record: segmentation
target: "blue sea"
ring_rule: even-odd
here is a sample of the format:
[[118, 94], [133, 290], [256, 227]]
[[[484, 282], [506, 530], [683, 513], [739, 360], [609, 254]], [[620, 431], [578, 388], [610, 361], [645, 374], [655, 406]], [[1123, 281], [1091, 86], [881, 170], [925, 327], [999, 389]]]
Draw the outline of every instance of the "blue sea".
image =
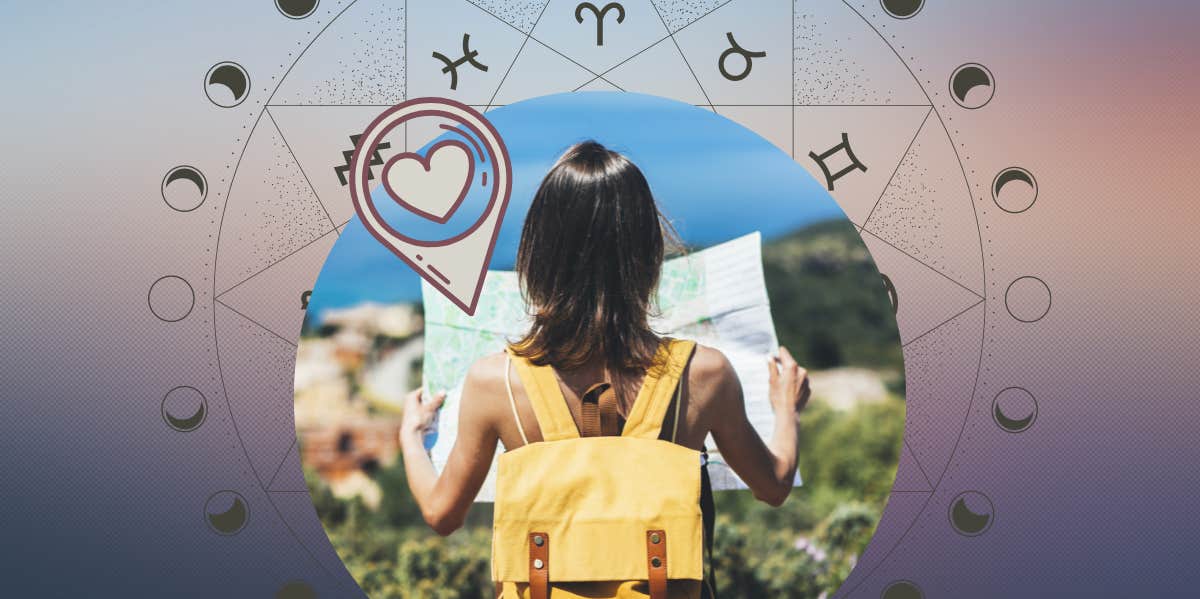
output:
[[[688, 245], [699, 249], [759, 230], [767, 241], [817, 221], [846, 217], [823, 186], [785, 153], [750, 130], [709, 110], [653, 96], [620, 92], [574, 92], [529, 100], [488, 111], [486, 115], [505, 141], [512, 162], [513, 190], [489, 269], [512, 269], [522, 224], [533, 195], [549, 168], [565, 149], [582, 140], [593, 139], [628, 156], [643, 170], [659, 205]], [[315, 285], [307, 314], [318, 317], [324, 311], [370, 301], [387, 303], [420, 301], [420, 277], [370, 235], [356, 218], [348, 225], [331, 252]], [[440, 231], [463, 227], [455, 218], [441, 226], [404, 212], [392, 202], [376, 202], [377, 206], [392, 205], [382, 215], [395, 228], [417, 238], [436, 238]], [[470, 196], [457, 211], [473, 221], [482, 208], [471, 211], [478, 199]]]

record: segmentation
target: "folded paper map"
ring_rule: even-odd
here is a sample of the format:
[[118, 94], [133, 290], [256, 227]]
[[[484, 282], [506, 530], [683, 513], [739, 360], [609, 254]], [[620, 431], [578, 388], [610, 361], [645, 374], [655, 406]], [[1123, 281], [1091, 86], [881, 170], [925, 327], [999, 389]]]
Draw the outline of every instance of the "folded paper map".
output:
[[[775, 353], [778, 345], [763, 276], [760, 235], [756, 232], [715, 246], [666, 261], [658, 290], [659, 315], [650, 322], [655, 331], [663, 335], [694, 340], [719, 350], [730, 360], [742, 384], [748, 418], [763, 439], [769, 439], [773, 426], [773, 415], [768, 398], [766, 357]], [[529, 321], [516, 273], [509, 271], [488, 271], [475, 315], [470, 317], [423, 281], [422, 292], [425, 312], [424, 387], [427, 391], [448, 390], [448, 396], [438, 419], [437, 432], [426, 440], [436, 467], [442, 469], [455, 440], [463, 380], [470, 365], [484, 355], [501, 351], [507, 342], [517, 339], [527, 330]], [[746, 487], [723, 461], [709, 438], [710, 468], [714, 489], [737, 489]], [[495, 462], [477, 501], [493, 500]]]

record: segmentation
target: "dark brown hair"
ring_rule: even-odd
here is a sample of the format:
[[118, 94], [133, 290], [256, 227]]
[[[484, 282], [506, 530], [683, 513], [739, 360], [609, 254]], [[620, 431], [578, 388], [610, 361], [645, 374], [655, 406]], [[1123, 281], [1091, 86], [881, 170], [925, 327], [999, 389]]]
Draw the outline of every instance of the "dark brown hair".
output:
[[532, 327], [514, 347], [514, 352], [536, 364], [571, 370], [599, 357], [613, 378], [651, 367], [657, 350], [657, 337], [648, 322], [665, 254], [681, 247], [673, 228], [659, 211], [643, 173], [630, 160], [596, 142], [587, 141], [571, 147], [548, 172], [535, 195], [523, 226], [516, 264], [524, 297], [531, 310]]

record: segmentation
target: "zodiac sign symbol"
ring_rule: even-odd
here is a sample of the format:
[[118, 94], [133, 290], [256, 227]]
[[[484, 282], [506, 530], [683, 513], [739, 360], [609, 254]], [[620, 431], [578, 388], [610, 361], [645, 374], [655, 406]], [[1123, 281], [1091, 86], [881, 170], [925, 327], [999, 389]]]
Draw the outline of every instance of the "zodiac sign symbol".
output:
[[898, 314], [898, 295], [895, 287], [891, 279], [886, 274], [880, 273], [884, 283], [885, 289], [888, 295], [893, 308], [893, 313], [894, 315]]
[[[734, 38], [731, 32], [727, 32], [726, 36], [731, 46], [721, 54], [718, 63], [719, 70], [724, 77], [731, 81], [739, 81], [749, 76], [751, 72], [753, 64], [752, 58], [763, 58], [767, 56], [767, 52], [755, 52], [746, 50], [739, 45]], [[744, 68], [740, 73], [735, 75], [730, 73], [726, 68], [725, 64], [727, 59], [733, 54], [737, 54], [741, 55], [745, 62]]]
[[[334, 169], [341, 185], [344, 186], [348, 184], [347, 174], [349, 170], [354, 149], [357, 145], [361, 135], [351, 135], [349, 138], [353, 147], [349, 150], [343, 151], [343, 156], [346, 162], [345, 165], [338, 166]], [[368, 179], [373, 179], [373, 173], [369, 167], [383, 165], [383, 160], [378, 150], [390, 149], [390, 142], [383, 142], [378, 145], [376, 151], [372, 153], [371, 159], [368, 165]]]
[[[843, 132], [841, 143], [819, 155], [810, 151], [809, 155], [820, 167], [827, 181], [827, 187], [829, 191], [834, 191], [834, 182], [854, 170], [867, 171], [867, 167], [859, 161], [851, 148], [847, 133]], [[844, 151], [850, 164], [836, 173], [832, 173], [824, 161], [840, 151]]]
[[625, 16], [625, 9], [619, 2], [611, 2], [605, 5], [602, 9], [598, 9], [592, 2], [582, 2], [576, 8], [575, 13], [575, 17], [578, 23], [582, 24], [584, 22], [583, 13], [584, 9], [590, 10], [595, 15], [597, 30], [597, 46], [603, 46], [603, 31], [605, 15], [611, 10], [617, 10], [618, 14], [615, 21], [619, 24], [624, 22]]
[[445, 63], [445, 66], [440, 70], [444, 73], [449, 73], [451, 78], [450, 89], [455, 91], [458, 81], [458, 67], [466, 63], [483, 72], [488, 71], [488, 66], [477, 61], [478, 52], [470, 49], [469, 44], [469, 34], [464, 33], [462, 42], [463, 56], [456, 60], [452, 61], [442, 54], [436, 51], [432, 52], [433, 57], [438, 59]]
[[308, 307], [309, 301], [312, 294], [312, 290], [305, 290], [301, 295], [301, 309], [306, 310]]

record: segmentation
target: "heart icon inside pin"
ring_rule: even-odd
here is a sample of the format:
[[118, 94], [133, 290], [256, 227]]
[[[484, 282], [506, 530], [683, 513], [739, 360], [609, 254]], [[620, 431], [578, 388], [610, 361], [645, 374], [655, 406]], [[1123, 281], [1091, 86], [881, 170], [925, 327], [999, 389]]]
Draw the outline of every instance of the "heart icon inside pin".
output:
[[388, 160], [382, 172], [383, 185], [388, 194], [401, 206], [423, 217], [440, 224], [446, 223], [454, 214], [465, 198], [474, 176], [474, 161], [469, 147], [459, 140], [446, 140], [434, 144], [425, 156], [410, 152], [401, 153]]

